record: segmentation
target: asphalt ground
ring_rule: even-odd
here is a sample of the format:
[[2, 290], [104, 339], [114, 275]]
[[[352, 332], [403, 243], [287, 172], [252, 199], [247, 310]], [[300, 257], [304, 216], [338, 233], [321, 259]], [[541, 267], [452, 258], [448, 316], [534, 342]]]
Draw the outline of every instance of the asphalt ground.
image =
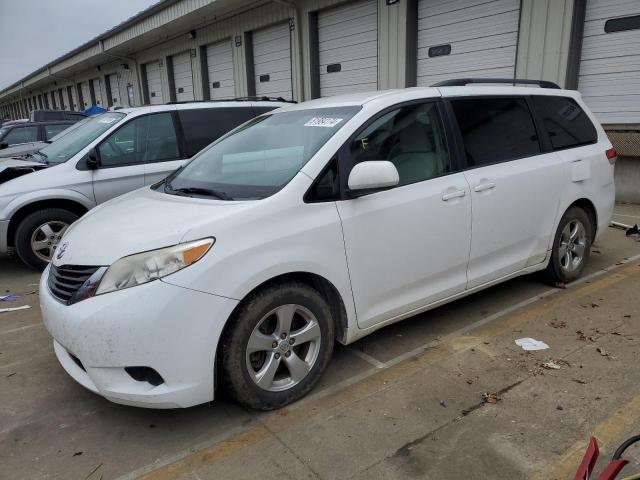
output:
[[[113, 404], [79, 386], [59, 367], [38, 310], [37, 275], [12, 258], [0, 258], [0, 294], [20, 294], [18, 302], [0, 302], [0, 308], [27, 305], [33, 308], [0, 314], [0, 478], [120, 479], [365, 478], [541, 478], [572, 478], [591, 434], [598, 436], [605, 457], [628, 436], [640, 432], [640, 350], [640, 242], [611, 227], [595, 247], [584, 278], [565, 289], [551, 288], [534, 275], [518, 278], [381, 330], [349, 346], [338, 346], [328, 371], [311, 395], [290, 407], [266, 414], [248, 411], [221, 396], [214, 403], [183, 410], [149, 410]], [[617, 205], [615, 220], [629, 224], [640, 223], [640, 206]], [[525, 352], [513, 342], [525, 336], [545, 341], [551, 348], [538, 352]], [[624, 472], [640, 471], [640, 449], [628, 451], [632, 462]], [[561, 368], [552, 370], [542, 366], [550, 360]]]

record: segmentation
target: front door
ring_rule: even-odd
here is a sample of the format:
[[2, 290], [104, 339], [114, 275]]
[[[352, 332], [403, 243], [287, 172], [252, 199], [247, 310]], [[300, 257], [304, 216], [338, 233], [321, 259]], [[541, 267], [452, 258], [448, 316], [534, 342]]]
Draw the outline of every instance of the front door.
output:
[[96, 148], [99, 159], [99, 168], [94, 171], [93, 182], [95, 199], [97, 204], [144, 186], [145, 167], [143, 157], [145, 146], [146, 124], [145, 115], [136, 118], [125, 124], [100, 143]]
[[337, 202], [343, 228], [346, 252], [359, 327], [364, 329], [464, 291], [467, 281], [467, 269], [471, 232], [471, 199], [468, 185], [463, 173], [453, 171], [437, 102], [424, 102], [394, 108], [376, 117], [356, 135], [343, 152], [341, 159], [351, 165], [366, 160], [387, 160], [393, 162], [399, 172], [400, 184], [392, 189]]

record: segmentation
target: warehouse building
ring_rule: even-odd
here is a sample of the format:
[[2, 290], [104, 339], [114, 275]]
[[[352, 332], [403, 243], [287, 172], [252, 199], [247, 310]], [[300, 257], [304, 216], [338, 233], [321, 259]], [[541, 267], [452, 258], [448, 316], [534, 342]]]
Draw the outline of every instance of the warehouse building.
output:
[[0, 106], [3, 117], [24, 118], [34, 108], [82, 110], [92, 105], [117, 108], [179, 101], [212, 100], [250, 96], [280, 97], [297, 101], [358, 91], [430, 85], [443, 79], [466, 77], [513, 77], [551, 80], [567, 88], [577, 88], [608, 131], [622, 158], [619, 162], [619, 199], [640, 201], [640, 160], [631, 157], [640, 157], [640, 0], [275, 0], [251, 2], [244, 0], [164, 0], [0, 91]]

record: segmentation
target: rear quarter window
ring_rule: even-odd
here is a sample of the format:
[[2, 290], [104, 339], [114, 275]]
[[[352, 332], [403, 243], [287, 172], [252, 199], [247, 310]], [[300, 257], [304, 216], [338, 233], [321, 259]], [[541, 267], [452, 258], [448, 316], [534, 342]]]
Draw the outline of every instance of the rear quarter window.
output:
[[550, 138], [551, 143], [554, 150], [559, 150], [584, 145], [597, 143], [597, 132], [591, 120], [574, 99], [566, 97], [552, 96], [532, 96], [532, 102]]
[[208, 145], [239, 125], [254, 117], [253, 109], [250, 107], [240, 107], [232, 108], [214, 108], [200, 109], [178, 110], [178, 114], [182, 127], [186, 143], [187, 151], [187, 157], [191, 157]]

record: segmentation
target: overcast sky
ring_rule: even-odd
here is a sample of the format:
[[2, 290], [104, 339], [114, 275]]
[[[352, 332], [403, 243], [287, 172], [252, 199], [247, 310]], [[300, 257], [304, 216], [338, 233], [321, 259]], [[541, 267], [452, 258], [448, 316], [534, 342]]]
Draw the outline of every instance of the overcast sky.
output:
[[159, 0], [0, 0], [0, 89], [12, 84], [40, 67], [118, 24]]

